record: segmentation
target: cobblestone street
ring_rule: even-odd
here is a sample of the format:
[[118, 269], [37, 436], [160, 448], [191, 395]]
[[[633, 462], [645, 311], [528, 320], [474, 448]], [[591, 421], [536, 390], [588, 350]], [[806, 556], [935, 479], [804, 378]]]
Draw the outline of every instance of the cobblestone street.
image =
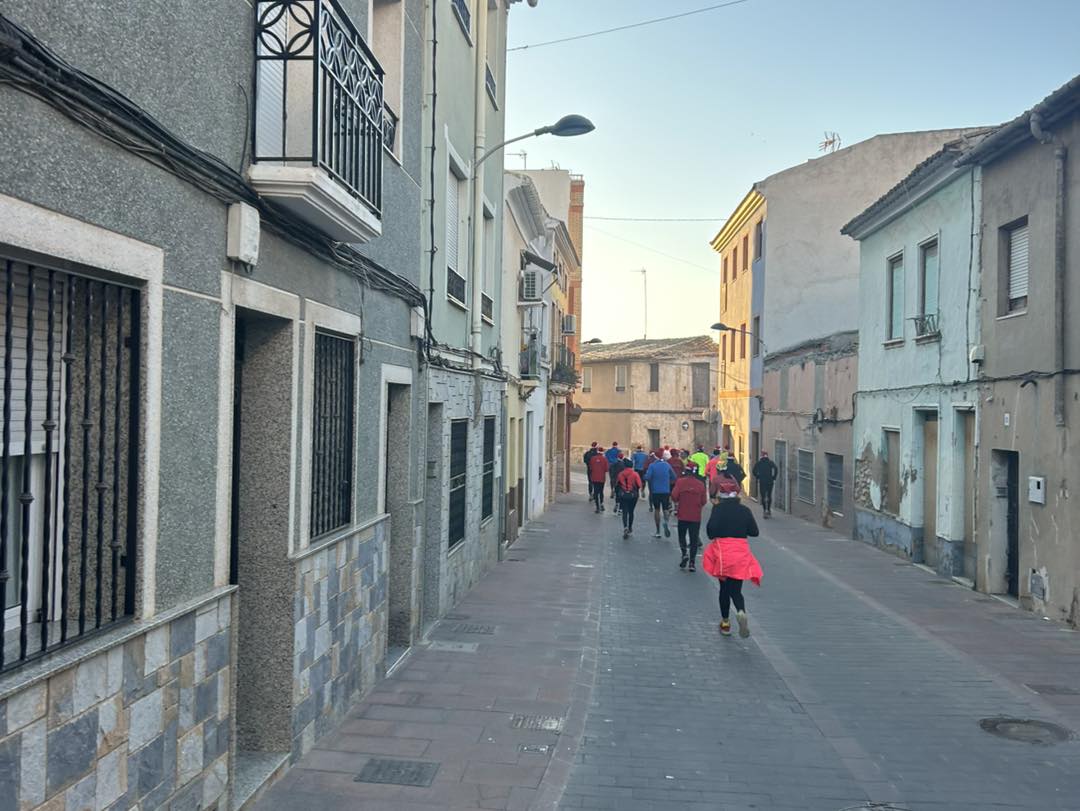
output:
[[[637, 533], [625, 542], [613, 514], [595, 515], [578, 495], [563, 499], [530, 527], [501, 563], [354, 712], [338, 732], [326, 739], [261, 800], [258, 809], [604, 808], [617, 809], [843, 809], [877, 801], [908, 809], [1080, 809], [1080, 742], [1031, 743], [996, 736], [980, 727], [982, 719], [1033, 719], [1080, 729], [1080, 638], [1076, 633], [853, 541], [785, 517], [762, 522], [763, 537], [752, 543], [766, 571], [762, 589], [747, 590], [752, 636], [747, 640], [717, 636], [716, 584], [705, 574], [679, 571], [675, 539], [653, 540], [647, 507], [639, 507]], [[357, 777], [399, 780], [403, 775], [427, 786], [357, 781]], [[381, 759], [430, 763], [380, 764]]]

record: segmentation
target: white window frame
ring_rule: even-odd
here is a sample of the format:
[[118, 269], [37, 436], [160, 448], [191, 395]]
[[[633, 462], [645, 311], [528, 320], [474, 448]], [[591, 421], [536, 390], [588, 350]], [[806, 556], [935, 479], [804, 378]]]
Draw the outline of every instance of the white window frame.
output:
[[592, 384], [593, 370], [591, 366], [582, 366], [582, 393], [590, 393], [592, 389]]
[[[935, 234], [918, 244], [918, 294], [919, 316], [936, 315], [940, 312], [941, 249], [939, 234]], [[928, 312], [926, 308], [926, 253], [931, 247], [936, 251], [937, 265], [937, 288], [934, 292], [936, 301], [936, 306], [932, 312]]]
[[[471, 243], [469, 236], [469, 198], [468, 179], [470, 175], [468, 165], [451, 145], [448, 131], [445, 140], [447, 159], [445, 203], [449, 201], [451, 188], [456, 184], [457, 195], [456, 240], [455, 250], [451, 253], [449, 242], [450, 217], [449, 206], [444, 207], [443, 264], [447, 271], [452, 270], [465, 280], [465, 291], [464, 300], [460, 300], [451, 295], [448, 287], [446, 291], [447, 300], [465, 310], [469, 310], [470, 290], [469, 255], [468, 247]], [[453, 255], [453, 264], [449, 264], [451, 255]]]
[[[903, 249], [886, 257], [886, 307], [885, 322], [886, 330], [885, 343], [904, 342], [904, 289], [906, 277], [905, 257]], [[899, 334], [893, 335], [893, 309], [899, 295]], [[901, 273], [901, 280], [898, 291], [894, 282], [894, 266], [898, 262]]]
[[[621, 392], [625, 391], [627, 387], [628, 369], [627, 364], [615, 364], [615, 389], [617, 392]], [[620, 377], [622, 382], [620, 386]]]
[[497, 226], [494, 208], [490, 202], [485, 198], [483, 204], [482, 238], [483, 242], [483, 277], [481, 281], [481, 291], [492, 303], [492, 314], [490, 318], [482, 314], [482, 319], [486, 324], [494, 325], [494, 292], [496, 284], [497, 246]]
[[[1002, 228], [1005, 238], [1002, 246], [1004, 250], [1003, 259], [1004, 272], [1001, 277], [1004, 288], [1003, 306], [1000, 315], [1009, 316], [1019, 315], [1028, 312], [1028, 298], [1030, 294], [1031, 247], [1029, 219], [1025, 216]], [[1013, 264], [1012, 247], [1014, 234], [1022, 230], [1024, 234], [1024, 239], [1027, 244], [1026, 255], [1026, 271], [1024, 275], [1023, 296], [1013, 296], [1012, 278], [1013, 274]], [[1014, 306], [1013, 301], [1020, 302], [1022, 298], [1023, 302]]]
[[[144, 620], [153, 617], [156, 609], [156, 556], [158, 537], [162, 364], [164, 252], [161, 248], [0, 193], [0, 248], [30, 251], [59, 263], [66, 261], [118, 275], [140, 290], [140, 323], [142, 372], [140, 382], [140, 472], [138, 546], [140, 590], [135, 599], [137, 617]], [[175, 292], [186, 294], [190, 292], [170, 287]]]

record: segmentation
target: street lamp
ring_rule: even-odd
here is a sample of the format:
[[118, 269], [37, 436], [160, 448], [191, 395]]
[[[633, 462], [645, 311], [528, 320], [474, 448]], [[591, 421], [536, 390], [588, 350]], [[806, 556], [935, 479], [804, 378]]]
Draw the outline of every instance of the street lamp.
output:
[[602, 340], [598, 338], [594, 338], [582, 342], [587, 345], [600, 344], [602, 343]]
[[730, 327], [722, 322], [717, 322], [712, 325], [710, 329], [722, 332], [726, 331], [741, 332], [751, 336], [752, 339], [756, 341], [762, 350], [763, 354], [767, 354], [768, 352], [764, 342], [753, 332], [745, 329], [745, 327], [737, 329], [733, 327]]
[[577, 114], [570, 114], [564, 116], [553, 124], [544, 126], [532, 131], [501, 142], [485, 152], [476, 162], [473, 170], [489, 157], [506, 146], [527, 138], [550, 134], [560, 137], [573, 137], [583, 135], [593, 131], [596, 126], [587, 118]]

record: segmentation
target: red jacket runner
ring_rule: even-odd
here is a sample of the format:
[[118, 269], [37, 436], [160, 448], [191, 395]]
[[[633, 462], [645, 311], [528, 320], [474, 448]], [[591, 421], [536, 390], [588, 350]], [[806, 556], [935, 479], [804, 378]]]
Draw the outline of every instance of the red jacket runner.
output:
[[588, 466], [590, 482], [604, 484], [607, 480], [607, 476], [609, 465], [607, 460], [602, 453], [598, 453], [589, 460]]
[[684, 475], [677, 480], [671, 494], [671, 498], [678, 507], [678, 521], [700, 522], [702, 510], [707, 501], [707, 494], [705, 485], [700, 478], [694, 475]]

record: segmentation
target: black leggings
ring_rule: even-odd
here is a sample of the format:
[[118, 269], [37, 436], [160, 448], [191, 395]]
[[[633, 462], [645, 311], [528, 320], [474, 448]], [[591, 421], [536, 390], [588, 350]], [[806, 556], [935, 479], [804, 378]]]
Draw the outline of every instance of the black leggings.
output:
[[766, 512], [771, 512], [772, 500], [773, 482], [759, 480], [759, 489], [762, 507]]
[[635, 495], [619, 495], [619, 502], [623, 522], [624, 529], [632, 530], [634, 521], [634, 512], [639, 498]]
[[743, 580], [727, 578], [720, 581], [719, 603], [722, 617], [726, 621], [729, 616], [731, 603], [733, 602], [737, 611], [745, 611], [745, 603], [742, 593]]
[[604, 500], [604, 490], [605, 484], [602, 482], [593, 482], [589, 484], [592, 488], [592, 492], [593, 500], [597, 510], [603, 506]]
[[[679, 545], [683, 555], [687, 557], [692, 561], [695, 561], [700, 544], [700, 521], [695, 522], [679, 520], [677, 527]], [[689, 535], [689, 549], [687, 541]]]

